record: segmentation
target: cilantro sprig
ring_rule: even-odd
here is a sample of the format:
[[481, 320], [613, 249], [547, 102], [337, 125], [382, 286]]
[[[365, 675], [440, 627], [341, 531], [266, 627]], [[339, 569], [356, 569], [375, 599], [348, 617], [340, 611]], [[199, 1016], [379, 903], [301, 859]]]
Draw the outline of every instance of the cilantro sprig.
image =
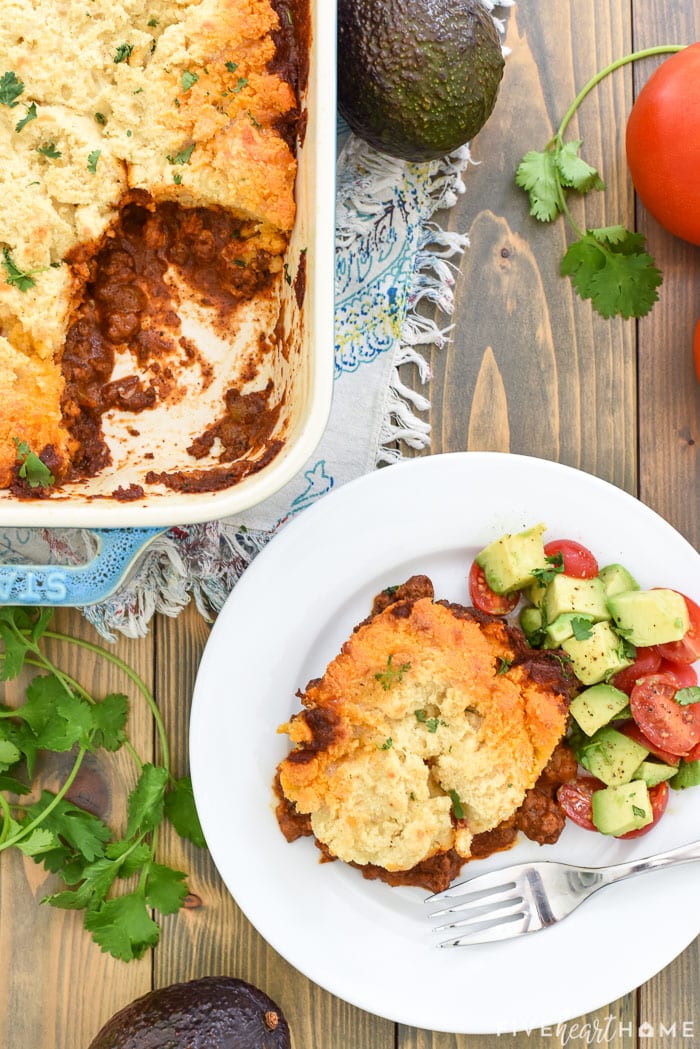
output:
[[[0, 853], [14, 847], [60, 878], [64, 886], [41, 901], [56, 907], [84, 911], [84, 925], [102, 950], [123, 961], [139, 958], [159, 941], [160, 929], [151, 911], [170, 914], [180, 909], [187, 894], [186, 874], [156, 861], [158, 833], [165, 818], [171, 822], [178, 834], [203, 848], [205, 842], [194, 805], [190, 778], [175, 778], [170, 769], [169, 748], [162, 719], [150, 690], [136, 672], [116, 655], [89, 642], [49, 630], [53, 610], [4, 607], [0, 608], [1, 680], [15, 679], [27, 666], [38, 670], [26, 690], [24, 702], [16, 707], [0, 706]], [[105, 658], [121, 670], [145, 700], [153, 716], [160, 740], [161, 764], [141, 760], [127, 737], [128, 696], [117, 692], [97, 699], [48, 657], [41, 643], [48, 639], [78, 646]], [[126, 828], [119, 834], [95, 815], [70, 802], [68, 795], [87, 753], [127, 749], [137, 764], [138, 780], [128, 799]], [[42, 788], [33, 778], [41, 752], [73, 752], [73, 767], [56, 793]]]
[[31, 488], [48, 487], [54, 484], [55, 479], [50, 470], [36, 453], [32, 451], [28, 443], [15, 437], [13, 439], [17, 453], [17, 461], [19, 465], [18, 474], [21, 479], [26, 480]]
[[571, 278], [576, 293], [583, 299], [589, 299], [594, 309], [605, 318], [621, 315], [625, 319], [645, 316], [658, 299], [658, 290], [663, 278], [652, 257], [646, 252], [644, 236], [617, 225], [582, 230], [574, 219], [568, 205], [568, 193], [573, 191], [583, 195], [593, 190], [605, 190], [605, 184], [598, 171], [580, 156], [581, 140], [564, 141], [564, 136], [569, 123], [585, 98], [605, 77], [626, 64], [655, 55], [674, 53], [683, 49], [683, 45], [662, 45], [629, 54], [607, 66], [588, 81], [571, 104], [555, 134], [542, 151], [529, 151], [522, 159], [516, 171], [515, 182], [529, 194], [531, 215], [541, 222], [551, 222], [562, 214], [578, 238], [568, 248], [561, 261], [560, 274]]

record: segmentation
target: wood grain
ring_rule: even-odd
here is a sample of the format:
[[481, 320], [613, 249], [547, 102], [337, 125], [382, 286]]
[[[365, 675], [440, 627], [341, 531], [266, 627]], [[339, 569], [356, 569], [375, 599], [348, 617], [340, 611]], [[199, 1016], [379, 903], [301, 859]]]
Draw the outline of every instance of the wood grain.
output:
[[[448, 346], [431, 354], [431, 452], [489, 449], [534, 455], [585, 469], [633, 493], [668, 519], [697, 548], [700, 544], [700, 389], [693, 376], [689, 349], [693, 325], [700, 312], [700, 250], [668, 235], [636, 204], [625, 164], [624, 128], [633, 97], [660, 60], [649, 60], [611, 75], [587, 98], [566, 137], [583, 139], [583, 155], [603, 172], [607, 190], [571, 202], [578, 224], [637, 224], [665, 275], [659, 303], [640, 323], [602, 320], [559, 274], [559, 262], [571, 237], [562, 220], [543, 226], [529, 216], [527, 198], [512, 182], [518, 162], [526, 150], [545, 146], [570, 102], [591, 75], [635, 47], [700, 39], [700, 10], [694, 0], [628, 0], [521, 0], [513, 9], [503, 9], [510, 52], [496, 111], [472, 145], [473, 163], [465, 173], [465, 192], [440, 223], [471, 237], [455, 277], [454, 325]], [[700, 945], [696, 940], [675, 962], [634, 993], [559, 1027], [493, 1036], [443, 1034], [396, 1025], [348, 1005], [307, 980], [262, 940], [230, 897], [209, 856], [165, 830], [159, 843], [162, 858], [188, 872], [189, 906], [162, 922], [162, 942], [153, 955], [125, 966], [102, 954], [82, 929], [82, 916], [38, 905], [53, 883], [33, 861], [0, 855], [0, 955], [9, 961], [0, 989], [0, 1046], [4, 1049], [85, 1049], [98, 1028], [114, 1011], [149, 988], [212, 973], [225, 973], [253, 981], [279, 1002], [293, 1027], [295, 1049], [476, 1049], [508, 1044], [514, 1049], [606, 1045], [618, 1049], [680, 1049], [700, 1043]], [[118, 642], [114, 649], [152, 683], [166, 723], [176, 774], [188, 771], [188, 714], [198, 663], [208, 635], [208, 626], [191, 605], [176, 620], [160, 616], [146, 639]], [[89, 766], [80, 786], [82, 800], [119, 824], [135, 771], [125, 755]], [[90, 655], [61, 646], [63, 664], [98, 694], [113, 688], [128, 691], [121, 676]], [[151, 720], [135, 699], [130, 732], [141, 755], [156, 756]], [[64, 612], [57, 619], [65, 630], [95, 640], [94, 633], [77, 612]], [[17, 701], [18, 687], [7, 688], [6, 703]], [[585, 979], [571, 956], [572, 979]], [[416, 383], [410, 368], [403, 380]], [[46, 771], [56, 779], [61, 768]]]

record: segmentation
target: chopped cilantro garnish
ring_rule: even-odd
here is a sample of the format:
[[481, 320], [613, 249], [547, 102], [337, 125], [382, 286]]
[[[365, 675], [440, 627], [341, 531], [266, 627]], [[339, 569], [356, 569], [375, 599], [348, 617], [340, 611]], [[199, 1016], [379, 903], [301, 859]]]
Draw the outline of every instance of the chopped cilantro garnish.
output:
[[377, 748], [381, 750], [386, 750], [390, 749], [393, 745], [393, 741], [391, 737], [390, 737], [385, 740], [386, 741]]
[[18, 133], [31, 121], [37, 118], [36, 104], [33, 102], [29, 105], [25, 116], [15, 125], [15, 131]]
[[181, 172], [173, 172], [173, 183], [176, 185], [181, 185], [183, 177]]
[[18, 473], [20, 478], [27, 481], [31, 488], [44, 487], [49, 487], [54, 484], [55, 478], [37, 454], [32, 451], [26, 441], [20, 441], [17, 437], [13, 438], [17, 452], [17, 461], [21, 464]]
[[128, 60], [132, 53], [134, 45], [127, 43], [121, 43], [116, 49], [113, 60], [115, 64], [119, 64]]
[[236, 94], [240, 92], [243, 88], [247, 86], [248, 82], [247, 78], [239, 77], [236, 85], [232, 90], [231, 94]]
[[155, 17], [151, 17], [147, 23], [148, 27], [157, 27], [159, 23], [157, 18]]
[[508, 660], [502, 657], [499, 657], [498, 666], [496, 671], [497, 675], [502, 675], [506, 674], [511, 667], [512, 663]]
[[379, 681], [385, 691], [389, 690], [393, 684], [402, 680], [403, 674], [409, 670], [411, 665], [410, 662], [403, 663], [398, 668], [392, 665], [393, 656], [391, 653], [388, 657], [386, 669], [375, 674], [375, 680]]
[[685, 706], [700, 702], [700, 686], [687, 686], [677, 690], [675, 694], [675, 699], [681, 706]]
[[24, 84], [16, 75], [12, 70], [4, 73], [0, 79], [0, 103], [12, 108], [19, 104], [17, 100], [24, 90]]
[[548, 567], [541, 569], [534, 569], [532, 573], [537, 582], [544, 586], [551, 582], [557, 574], [563, 573], [564, 569], [564, 563], [561, 551], [557, 551], [554, 555], [545, 557]]
[[197, 73], [186, 70], [182, 73], [181, 82], [183, 92], [189, 91], [193, 85], [197, 82], [199, 78]]
[[97, 112], [94, 114], [94, 118], [97, 123], [101, 125], [106, 125], [106, 117], [101, 112]]
[[592, 635], [592, 624], [591, 620], [585, 617], [575, 616], [570, 620], [570, 624], [573, 631], [573, 635], [576, 640], [588, 640]]
[[172, 155], [172, 154], [167, 155], [168, 162], [173, 165], [183, 165], [188, 164], [195, 148], [196, 143], [190, 144], [190, 146], [176, 154]]
[[456, 819], [460, 820], [464, 819], [465, 815], [463, 804], [456, 790], [450, 790], [449, 793], [452, 803], [452, 812]]
[[231, 61], [227, 61], [225, 64], [225, 68], [230, 72], [235, 72], [238, 67], [238, 63]]
[[57, 149], [53, 139], [43, 145], [36, 148], [36, 152], [50, 159], [59, 159], [62, 155], [61, 151]]
[[3, 254], [3, 266], [5, 270], [5, 279], [7, 284], [11, 286], [17, 287], [20, 291], [25, 292], [36, 285], [33, 274], [43, 272], [43, 268], [34, 269], [25, 271], [18, 267], [12, 258], [9, 250], [6, 246], [2, 248]]
[[97, 169], [97, 163], [101, 154], [100, 150], [97, 149], [90, 152], [88, 156], [88, 160], [87, 165], [88, 169], [91, 173], [95, 173]]
[[440, 725], [445, 725], [446, 723], [436, 717], [428, 717], [427, 712], [422, 709], [414, 710], [415, 717], [420, 723], [424, 724], [430, 733], [434, 734]]

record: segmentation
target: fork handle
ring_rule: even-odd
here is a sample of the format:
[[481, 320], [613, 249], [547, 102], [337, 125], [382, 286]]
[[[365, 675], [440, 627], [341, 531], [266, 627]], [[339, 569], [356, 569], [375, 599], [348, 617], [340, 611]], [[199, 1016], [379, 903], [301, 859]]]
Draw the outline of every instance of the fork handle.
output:
[[667, 867], [700, 860], [700, 840], [676, 848], [634, 861], [616, 864], [606, 868], [599, 868], [595, 871], [603, 876], [603, 883], [608, 884], [618, 881], [633, 875]]

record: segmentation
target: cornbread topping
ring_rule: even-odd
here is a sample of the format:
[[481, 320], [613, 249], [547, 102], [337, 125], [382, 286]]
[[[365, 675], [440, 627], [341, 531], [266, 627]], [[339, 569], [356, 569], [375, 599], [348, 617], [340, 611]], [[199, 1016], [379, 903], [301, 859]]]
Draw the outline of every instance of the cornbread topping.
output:
[[238, 331], [245, 306], [259, 299], [260, 328], [249, 341], [234, 384], [217, 391], [219, 411], [186, 445], [193, 470], [141, 470], [140, 484], [212, 489], [231, 483], [275, 454], [283, 440], [276, 428], [281, 393], [259, 362], [284, 350], [280, 325], [281, 289], [289, 275], [285, 259], [295, 215], [296, 140], [302, 124], [299, 99], [305, 71], [303, 33], [308, 34], [307, 0], [156, 0], [146, 6], [136, 0], [7, 0], [0, 12], [0, 485], [34, 496], [18, 468], [18, 447], [29, 449], [46, 464], [56, 485], [96, 474], [111, 464], [113, 453], [107, 435], [132, 417], [132, 438], [141, 436], [140, 416], [161, 406], [176, 407], [193, 394], [193, 383], [181, 384], [181, 373], [198, 373], [194, 392], [213, 388], [218, 372], [183, 325], [181, 307], [189, 303], [200, 323], [222, 341]]
[[359, 625], [320, 679], [310, 682], [300, 696], [304, 709], [280, 728], [295, 746], [278, 767], [278, 821], [288, 839], [312, 833], [325, 855], [360, 866], [364, 874], [394, 883], [444, 887], [468, 858], [511, 845], [518, 829], [531, 830], [538, 840], [555, 840], [564, 823], [552, 799], [556, 784], [576, 772], [557, 749], [567, 728], [568, 702], [575, 683], [555, 654], [530, 650], [522, 634], [502, 620], [468, 608], [434, 600], [429, 579], [416, 577], [378, 598], [370, 618]]

